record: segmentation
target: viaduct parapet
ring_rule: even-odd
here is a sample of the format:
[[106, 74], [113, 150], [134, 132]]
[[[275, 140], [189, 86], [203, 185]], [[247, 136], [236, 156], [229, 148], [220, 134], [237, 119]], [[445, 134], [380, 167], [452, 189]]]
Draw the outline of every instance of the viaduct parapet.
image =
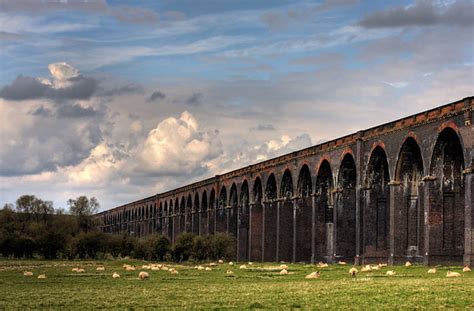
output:
[[446, 262], [474, 264], [473, 168], [474, 164], [473, 96], [449, 104], [262, 162], [117, 207], [96, 215], [104, 232], [132, 234], [138, 236], [157, 234], [167, 236], [173, 243], [182, 232], [204, 235], [225, 232], [237, 238], [235, 260], [304, 262], [348, 260], [356, 263], [418, 261], [427, 264]]

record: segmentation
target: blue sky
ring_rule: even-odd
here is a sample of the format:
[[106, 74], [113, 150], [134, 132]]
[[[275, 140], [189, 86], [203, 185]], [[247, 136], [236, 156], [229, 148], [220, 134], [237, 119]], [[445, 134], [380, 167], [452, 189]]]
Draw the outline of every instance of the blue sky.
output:
[[465, 97], [473, 94], [474, 18], [474, 2], [465, 0], [409, 1], [322, 0], [316, 1], [119, 1], [89, 0], [50, 1], [0, 0], [0, 108], [2, 112], [0, 131], [0, 203], [12, 202], [25, 191], [55, 202], [55, 206], [64, 206], [67, 199], [83, 194], [97, 196], [104, 209], [287, 152]]

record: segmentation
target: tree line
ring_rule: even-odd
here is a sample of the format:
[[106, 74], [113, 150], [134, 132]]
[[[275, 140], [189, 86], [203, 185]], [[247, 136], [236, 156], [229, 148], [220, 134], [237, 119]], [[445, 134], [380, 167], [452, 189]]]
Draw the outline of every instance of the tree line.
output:
[[23, 195], [18, 198], [14, 204], [6, 204], [0, 212], [0, 254], [4, 257], [20, 258], [69, 259], [108, 259], [124, 257], [151, 260], [172, 260], [176, 261], [197, 260], [214, 260], [222, 258], [231, 258], [235, 251], [235, 240], [225, 234], [220, 234], [205, 236], [194, 236], [189, 233], [182, 233], [176, 240], [173, 247], [166, 236], [154, 235], [142, 238], [133, 237], [127, 234], [113, 234], [100, 232], [94, 215], [98, 212], [100, 205], [96, 198], [83, 196], [66, 201], [69, 207], [68, 213], [63, 209], [55, 209], [52, 202], [43, 200], [33, 195]]

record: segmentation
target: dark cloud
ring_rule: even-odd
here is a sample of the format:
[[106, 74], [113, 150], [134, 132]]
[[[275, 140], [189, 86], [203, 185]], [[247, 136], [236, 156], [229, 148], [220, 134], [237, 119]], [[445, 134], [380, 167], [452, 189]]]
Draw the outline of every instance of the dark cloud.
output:
[[42, 104], [41, 106], [37, 108], [31, 112], [31, 115], [36, 116], [45, 117], [49, 117], [53, 116], [53, 112], [48, 108], [45, 108]]
[[22, 100], [41, 99], [62, 100], [77, 99], [89, 99], [97, 89], [98, 85], [98, 81], [94, 78], [81, 76], [70, 79], [70, 85], [62, 88], [55, 88], [51, 85], [43, 83], [36, 78], [20, 75], [9, 85], [4, 86], [0, 91], [0, 97], [9, 100], [14, 100], [18, 101]]
[[250, 131], [273, 131], [277, 130], [275, 128], [272, 124], [259, 124], [258, 126], [250, 128]]
[[426, 1], [418, 1], [413, 5], [405, 7], [401, 6], [382, 11], [376, 12], [367, 16], [361, 20], [358, 24], [366, 28], [389, 28], [413, 26], [428, 26], [441, 24], [445, 25], [470, 26], [474, 25], [474, 2], [460, 0], [446, 7], [436, 7], [433, 3]]
[[57, 111], [56, 114], [58, 118], [89, 118], [97, 116], [102, 114], [102, 113], [90, 107], [85, 108], [77, 104], [73, 104], [75, 105], [63, 105], [59, 106]]
[[109, 97], [113, 96], [122, 95], [130, 93], [136, 93], [142, 90], [142, 87], [138, 85], [133, 84], [129, 84], [118, 88], [114, 88], [106, 90], [102, 90], [98, 95], [101, 96], [105, 96]]
[[150, 102], [162, 100], [166, 98], [166, 95], [160, 91], [154, 91], [150, 96], [147, 101]]
[[185, 104], [193, 106], [196, 106], [201, 104], [203, 96], [201, 93], [193, 93], [187, 100], [186, 98]]

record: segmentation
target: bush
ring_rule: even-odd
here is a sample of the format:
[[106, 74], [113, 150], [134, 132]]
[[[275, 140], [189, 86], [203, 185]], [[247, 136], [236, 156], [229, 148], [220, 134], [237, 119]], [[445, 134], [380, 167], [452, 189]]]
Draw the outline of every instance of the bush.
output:
[[101, 232], [89, 232], [87, 233], [82, 233], [77, 236], [73, 241], [73, 246], [72, 248], [74, 257], [78, 257], [82, 259], [87, 258], [96, 259], [99, 252], [105, 253], [107, 244], [106, 243], [106, 235]]
[[224, 233], [217, 233], [214, 237], [214, 242], [212, 246], [212, 259], [221, 259], [219, 258], [227, 259], [231, 259], [235, 254], [236, 242], [234, 238]]
[[165, 260], [166, 256], [171, 252], [171, 244], [169, 240], [169, 239], [164, 236], [157, 236], [152, 239], [151, 248], [151, 255], [152, 259], [161, 261]]
[[177, 239], [175, 245], [173, 249], [173, 257], [175, 261], [179, 262], [186, 261], [190, 258], [193, 248], [193, 235], [190, 233], [184, 233], [177, 237]]
[[59, 232], [52, 231], [48, 231], [37, 239], [37, 244], [39, 253], [46, 259], [53, 259], [57, 258], [60, 253], [64, 251], [67, 241], [67, 237]]

